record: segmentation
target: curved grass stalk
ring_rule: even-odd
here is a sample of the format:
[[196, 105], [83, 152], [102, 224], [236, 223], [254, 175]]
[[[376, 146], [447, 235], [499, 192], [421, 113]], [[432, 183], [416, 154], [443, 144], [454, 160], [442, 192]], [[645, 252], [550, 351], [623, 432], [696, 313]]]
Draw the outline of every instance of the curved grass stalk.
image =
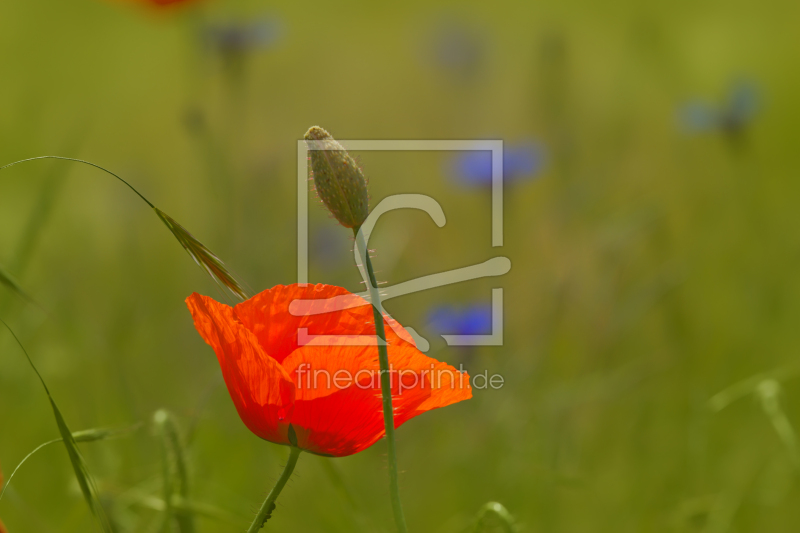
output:
[[[137, 429], [142, 424], [137, 424], [133, 426], [119, 430], [103, 428], [99, 428], [77, 431], [72, 433], [75, 442], [90, 442], [102, 440], [120, 435]], [[25, 462], [37, 452], [42, 449], [51, 444], [64, 441], [62, 436], [42, 443], [24, 457], [16, 466], [0, 491], [0, 500], [1, 500], [16, 473]]]
[[114, 177], [125, 185], [154, 210], [159, 219], [164, 223], [181, 245], [198, 265], [222, 288], [226, 289], [235, 297], [245, 301], [251, 293], [227, 269], [221, 259], [200, 242], [180, 224], [158, 208], [127, 181], [109, 170], [96, 164], [80, 159], [58, 156], [40, 156], [14, 162], [0, 167], [1, 170], [26, 162], [44, 159], [53, 159], [76, 162], [94, 167]]
[[3, 486], [0, 492], [0, 499], [1, 501], [12, 480], [17, 472], [24, 463], [37, 452], [42, 449], [51, 444], [60, 442], [64, 439], [61, 438], [57, 438], [45, 442], [39, 445], [26, 455], [14, 469], [8, 479]]

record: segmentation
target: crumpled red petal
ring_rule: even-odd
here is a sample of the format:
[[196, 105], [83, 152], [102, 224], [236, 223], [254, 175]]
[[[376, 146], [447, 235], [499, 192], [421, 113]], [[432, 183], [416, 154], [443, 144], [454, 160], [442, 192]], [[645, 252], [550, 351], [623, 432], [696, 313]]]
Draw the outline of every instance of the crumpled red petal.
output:
[[[340, 456], [349, 455], [364, 450], [385, 435], [383, 416], [378, 354], [376, 346], [304, 346], [292, 353], [283, 363], [296, 385], [295, 405], [291, 421], [298, 436], [298, 446], [318, 454]], [[395, 427], [426, 411], [451, 404], [472, 397], [468, 375], [426, 356], [411, 346], [388, 346]]]
[[[298, 347], [298, 331], [303, 330], [309, 335], [339, 336], [339, 340], [326, 342], [349, 343], [347, 336], [364, 336], [374, 338], [375, 331], [372, 307], [362, 298], [340, 287], [321, 284], [293, 284], [288, 286], [278, 285], [235, 306], [234, 312], [243, 325], [253, 333], [266, 353], [280, 363]], [[392, 345], [413, 344], [413, 338], [397, 322], [387, 316], [385, 320], [387, 342]], [[291, 310], [292, 302], [298, 302]], [[344, 309], [340, 307], [355, 306]]]
[[235, 317], [231, 308], [208, 297], [194, 293], [186, 301], [194, 319], [195, 327], [202, 337], [215, 351], [230, 395], [242, 420], [251, 431], [263, 439], [282, 444], [288, 444], [288, 428], [294, 397], [294, 383], [281, 365], [264, 353], [253, 334], [243, 327]]

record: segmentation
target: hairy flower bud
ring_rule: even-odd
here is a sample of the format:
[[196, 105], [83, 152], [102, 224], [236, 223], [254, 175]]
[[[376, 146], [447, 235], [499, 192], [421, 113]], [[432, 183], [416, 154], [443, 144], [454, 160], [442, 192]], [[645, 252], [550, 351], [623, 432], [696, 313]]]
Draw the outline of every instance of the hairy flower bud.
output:
[[350, 228], [358, 228], [363, 224], [369, 212], [369, 203], [366, 180], [361, 170], [353, 159], [342, 146], [324, 129], [314, 126], [307, 131], [304, 138], [309, 146], [310, 158], [310, 168], [317, 194], [336, 219], [344, 226]]

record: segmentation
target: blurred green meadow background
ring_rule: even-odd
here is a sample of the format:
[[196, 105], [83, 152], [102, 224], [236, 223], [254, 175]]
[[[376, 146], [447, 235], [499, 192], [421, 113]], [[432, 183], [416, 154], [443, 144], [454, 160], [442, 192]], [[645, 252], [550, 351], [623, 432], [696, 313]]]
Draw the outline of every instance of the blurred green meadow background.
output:
[[[504, 247], [491, 248], [490, 189], [459, 178], [459, 153], [356, 152], [370, 181], [372, 204], [399, 192], [431, 195], [443, 206], [448, 223], [440, 229], [422, 211], [396, 211], [381, 218], [371, 242], [378, 278], [388, 285], [502, 256], [511, 259], [511, 273], [396, 298], [385, 305], [394, 317], [430, 340], [432, 356], [476, 373], [503, 374], [503, 388], [474, 391], [474, 399], [414, 419], [398, 431], [402, 494], [411, 531], [453, 533], [475, 530], [475, 514], [488, 501], [500, 501], [514, 515], [520, 532], [794, 532], [800, 524], [800, 456], [794, 432], [800, 424], [800, 276], [800, 228], [795, 217], [800, 200], [800, 5], [796, 2], [588, 2], [286, 2], [209, 0], [182, 9], [154, 10], [133, 2], [91, 0], [0, 2], [0, 165], [44, 154], [86, 159], [118, 173], [214, 251], [254, 291], [297, 281], [297, 141], [317, 123], [340, 139], [503, 139], [507, 148], [520, 147], [521, 168], [506, 160]], [[139, 427], [132, 433], [80, 446], [118, 532], [161, 531], [162, 451], [151, 419], [159, 408], [173, 412], [186, 445], [191, 499], [214, 508], [197, 519], [197, 531], [243, 531], [282, 468], [287, 450], [251, 435], [234, 411], [213, 352], [196, 333], [183, 300], [194, 291], [224, 298], [142, 201], [114, 178], [78, 163], [42, 159], [0, 171], [0, 263], [33, 298], [33, 305], [0, 286], [0, 317], [14, 328], [41, 372], [71, 429]], [[384, 441], [358, 455], [331, 460], [304, 454], [266, 530], [313, 532], [392, 531]], [[11, 533], [86, 532], [95, 528], [63, 448], [54, 443], [25, 462], [0, 503], [0, 518]], [[44, 391], [10, 334], [0, 331], [0, 462], [5, 479], [28, 452], [58, 434]], [[310, 280], [362, 290], [348, 230], [338, 226], [310, 193]], [[447, 347], [431, 321], [433, 309], [488, 304], [494, 287], [504, 288], [504, 346], [471, 348]], [[481, 531], [503, 531], [489, 519]]]

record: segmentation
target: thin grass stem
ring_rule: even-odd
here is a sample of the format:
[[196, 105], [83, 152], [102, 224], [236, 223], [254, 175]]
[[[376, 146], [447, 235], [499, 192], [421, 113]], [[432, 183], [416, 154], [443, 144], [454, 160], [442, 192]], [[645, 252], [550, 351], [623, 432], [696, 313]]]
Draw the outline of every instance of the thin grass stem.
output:
[[175, 420], [171, 413], [163, 409], [157, 411], [154, 415], [154, 421], [161, 439], [162, 458], [165, 510], [165, 519], [164, 530], [171, 531], [170, 526], [173, 520], [177, 523], [178, 529], [181, 533], [193, 533], [195, 529], [193, 513], [185, 509], [180, 509], [175, 506], [175, 500], [189, 501], [189, 482], [184, 447]]
[[0, 170], [2, 170], [18, 164], [30, 161], [45, 159], [54, 159], [70, 161], [82, 163], [99, 169], [113, 176], [127, 186], [152, 208], [156, 207], [136, 189], [129, 183], [126, 180], [105, 168], [90, 162], [81, 159], [47, 155], [48, 156], [41, 156], [25, 159], [10, 163], [1, 167]]
[[[137, 424], [127, 428], [116, 430], [104, 428], [97, 428], [73, 432], [72, 436], [76, 442], [91, 442], [105, 439], [117, 436], [124, 433], [130, 432], [138, 428], [141, 424]], [[0, 500], [1, 500], [15, 475], [22, 465], [37, 452], [43, 448], [51, 444], [63, 441], [63, 438], [59, 437], [42, 443], [24, 457], [14, 469], [8, 479], [2, 487], [2, 491], [0, 491]], [[2, 482], [2, 477], [0, 477], [0, 482]]]

